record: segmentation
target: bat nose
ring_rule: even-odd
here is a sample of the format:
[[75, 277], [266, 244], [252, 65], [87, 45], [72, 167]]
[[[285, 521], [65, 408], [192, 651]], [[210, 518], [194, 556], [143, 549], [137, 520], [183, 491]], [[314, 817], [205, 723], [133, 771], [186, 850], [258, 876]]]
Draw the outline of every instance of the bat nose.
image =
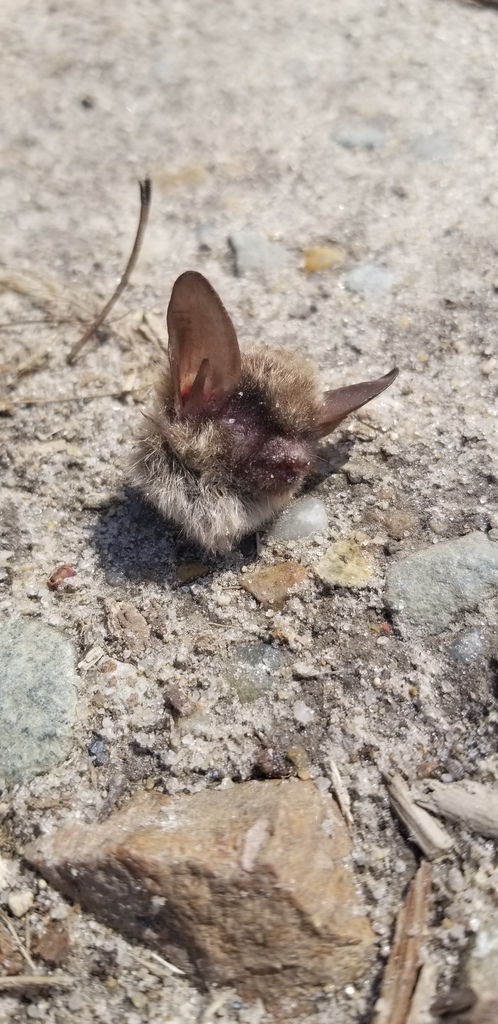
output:
[[308, 452], [301, 441], [287, 438], [272, 438], [264, 444], [258, 455], [258, 462], [274, 480], [276, 484], [282, 483], [290, 484], [309, 471], [311, 463]]

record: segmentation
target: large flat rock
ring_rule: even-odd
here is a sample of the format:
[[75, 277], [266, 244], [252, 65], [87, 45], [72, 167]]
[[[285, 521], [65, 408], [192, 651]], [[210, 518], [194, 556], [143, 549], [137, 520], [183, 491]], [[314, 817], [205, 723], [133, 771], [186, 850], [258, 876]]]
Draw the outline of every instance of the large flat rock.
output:
[[498, 595], [498, 545], [489, 540], [485, 534], [477, 531], [464, 536], [439, 543], [410, 554], [390, 567], [387, 576], [386, 603], [405, 632], [415, 635], [427, 635], [436, 634], [449, 626], [464, 612], [474, 609], [481, 602]]
[[0, 746], [0, 776], [12, 783], [28, 782], [37, 774], [49, 771], [69, 754], [72, 746], [72, 730], [76, 709], [77, 694], [74, 649], [70, 639], [54, 628], [33, 619], [10, 621], [3, 619], [0, 623], [0, 732], [2, 739]]
[[126, 934], [152, 944], [200, 984], [234, 984], [245, 999], [260, 997], [269, 1003], [306, 1000], [325, 984], [346, 985], [366, 972], [374, 949], [373, 933], [358, 898], [349, 862], [350, 842], [345, 824], [331, 798], [321, 794], [312, 782], [284, 781], [248, 782], [230, 788], [171, 798], [157, 793], [143, 793], [99, 826], [77, 826], [37, 841], [26, 850], [26, 857], [56, 886], [105, 923]]

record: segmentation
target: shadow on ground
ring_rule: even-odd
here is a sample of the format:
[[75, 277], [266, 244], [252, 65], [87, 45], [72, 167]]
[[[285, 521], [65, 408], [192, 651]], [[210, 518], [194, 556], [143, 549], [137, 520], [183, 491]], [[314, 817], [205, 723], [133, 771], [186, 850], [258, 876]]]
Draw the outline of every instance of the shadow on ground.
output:
[[257, 558], [257, 547], [255, 534], [243, 539], [236, 551], [224, 557], [211, 557], [197, 547], [182, 540], [175, 525], [164, 518], [149, 504], [138, 490], [127, 486], [123, 499], [120, 503], [102, 511], [96, 524], [94, 534], [94, 542], [108, 582], [112, 585], [117, 585], [126, 579], [136, 581], [150, 581], [169, 586], [180, 585], [182, 580], [177, 577], [180, 566], [190, 562], [202, 562], [213, 572], [250, 563]]

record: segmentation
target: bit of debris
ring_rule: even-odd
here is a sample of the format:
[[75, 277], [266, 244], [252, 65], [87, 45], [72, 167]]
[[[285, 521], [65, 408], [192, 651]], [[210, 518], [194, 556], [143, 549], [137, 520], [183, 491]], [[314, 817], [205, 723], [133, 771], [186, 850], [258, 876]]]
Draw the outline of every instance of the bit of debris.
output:
[[52, 590], [57, 590], [64, 580], [73, 577], [76, 573], [74, 567], [68, 564], [63, 564], [52, 572], [47, 582], [47, 586]]
[[386, 784], [393, 809], [400, 819], [408, 832], [409, 838], [415, 842], [428, 859], [434, 859], [442, 856], [450, 851], [454, 844], [452, 839], [431, 815], [416, 805], [408, 787], [400, 775], [396, 774], [391, 780], [387, 779]]
[[485, 785], [472, 780], [467, 780], [450, 783], [444, 783], [437, 780], [431, 780], [423, 785], [418, 793], [414, 793], [414, 798], [421, 807], [461, 825], [470, 831], [492, 839], [498, 839], [498, 787]]

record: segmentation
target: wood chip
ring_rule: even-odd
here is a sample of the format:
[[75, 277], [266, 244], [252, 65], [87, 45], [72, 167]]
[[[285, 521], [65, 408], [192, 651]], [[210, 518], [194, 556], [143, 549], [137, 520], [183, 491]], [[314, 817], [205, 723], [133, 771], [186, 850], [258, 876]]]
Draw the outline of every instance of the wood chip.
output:
[[393, 809], [407, 829], [409, 836], [421, 850], [428, 859], [434, 859], [443, 856], [453, 848], [453, 840], [430, 814], [415, 803], [408, 787], [400, 775], [396, 774], [392, 779], [386, 779], [386, 784]]
[[428, 960], [422, 967], [417, 982], [406, 1021], [406, 1024], [433, 1024], [434, 1018], [431, 1010], [436, 996], [436, 991], [438, 972], [437, 966]]
[[487, 838], [498, 839], [498, 787], [494, 785], [486, 785], [470, 780], [452, 783], [443, 783], [436, 780], [431, 780], [413, 794], [417, 804], [433, 813], [460, 824], [470, 831], [475, 832]]
[[408, 1024], [407, 1019], [420, 965], [422, 943], [430, 906], [431, 882], [431, 868], [428, 861], [423, 860], [410, 886], [406, 900], [398, 915], [392, 948], [382, 982], [380, 997], [377, 1002], [371, 1024]]
[[354, 821], [351, 813], [351, 803], [349, 795], [341, 777], [335, 761], [329, 757], [329, 774], [332, 784], [333, 790], [343, 816], [346, 822], [351, 825]]

